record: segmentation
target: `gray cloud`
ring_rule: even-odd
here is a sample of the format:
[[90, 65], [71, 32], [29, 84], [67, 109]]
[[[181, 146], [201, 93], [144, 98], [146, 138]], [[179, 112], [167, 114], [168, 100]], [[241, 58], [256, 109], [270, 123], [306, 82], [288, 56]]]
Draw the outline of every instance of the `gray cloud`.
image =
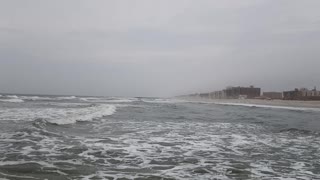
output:
[[188, 0], [184, 1], [172, 0], [151, 1], [147, 0], [95, 1], [16, 1], [2, 0], [0, 8], [0, 92], [58, 94], [138, 96], [169, 96], [200, 91], [210, 91], [223, 88], [229, 85], [256, 85], [268, 90], [282, 90], [296, 87], [320, 85], [318, 66], [320, 66], [318, 46], [320, 41], [320, 13], [318, 9], [320, 2], [316, 0], [303, 1], [293, 0], [250, 0], [238, 1]]

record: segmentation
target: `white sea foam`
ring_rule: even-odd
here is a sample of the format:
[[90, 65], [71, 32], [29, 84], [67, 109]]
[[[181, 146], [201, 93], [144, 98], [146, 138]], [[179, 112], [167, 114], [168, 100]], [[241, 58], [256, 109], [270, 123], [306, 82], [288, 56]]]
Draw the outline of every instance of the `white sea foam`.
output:
[[114, 103], [128, 103], [136, 101], [132, 99], [114, 99], [112, 100], [107, 100], [107, 102]]
[[320, 111], [320, 108], [315, 108], [299, 107], [282, 106], [265, 105], [255, 104], [238, 103], [215, 103], [213, 104], [222, 105], [239, 106], [251, 107], [264, 108], [281, 109], [291, 110], [302, 111]]
[[5, 97], [9, 98], [14, 99], [19, 99], [19, 97], [15, 95], [8, 95]]
[[169, 99], [144, 99], [141, 101], [148, 103], [175, 103]]
[[106, 98], [100, 97], [102, 98], [91, 97], [87, 97], [85, 98], [80, 98], [80, 100], [88, 102], [99, 103], [130, 103], [136, 101], [138, 100], [135, 98], [115, 98], [109, 99], [111, 98]]
[[[318, 159], [320, 153], [316, 153], [320, 146], [319, 137], [302, 134], [296, 135], [286, 131], [274, 133], [266, 130], [264, 125], [260, 124], [237, 122], [191, 121], [182, 121], [168, 120], [154, 121], [150, 118], [140, 118], [133, 115], [129, 118], [111, 118], [107, 121], [97, 121], [91, 124], [97, 125], [84, 130], [81, 136], [66, 133], [61, 136], [51, 136], [35, 131], [24, 131], [11, 137], [5, 134], [0, 134], [0, 141], [4, 146], [0, 146], [0, 153], [6, 153], [10, 155], [14, 153], [19, 153], [31, 159], [41, 157], [35, 153], [43, 154], [43, 161], [50, 164], [39, 164], [45, 167], [52, 165], [58, 166], [50, 169], [54, 172], [60, 174], [63, 179], [68, 173], [64, 171], [60, 172], [55, 170], [72, 169], [80, 169], [78, 165], [86, 165], [97, 167], [95, 172], [89, 175], [85, 173], [76, 177], [85, 179], [113, 177], [115, 179], [125, 178], [129, 179], [138, 178], [142, 179], [150, 175], [149, 179], [156, 179], [155, 177], [178, 179], [229, 179], [272, 179], [276, 177], [280, 179], [292, 178], [307, 179], [318, 179], [318, 175], [311, 170], [315, 168], [312, 160]], [[30, 111], [41, 111], [40, 115], [49, 114], [48, 120], [53, 121], [58, 119], [49, 119], [55, 115], [62, 120], [69, 120], [69, 115], [73, 117], [82, 117], [81, 112], [90, 112], [91, 116], [100, 117], [103, 110], [98, 113], [93, 109], [106, 107], [106, 111], [110, 112], [109, 106], [119, 107], [117, 104], [107, 105], [100, 104], [89, 107], [90, 103], [86, 102], [78, 103], [65, 103], [51, 102], [48, 107], [57, 104], [54, 108], [44, 108], [28, 109], [28, 113], [22, 110], [21, 117], [28, 118]], [[16, 149], [10, 147], [11, 143], [19, 145]], [[29, 141], [33, 141], [22, 148], [20, 146]], [[78, 124], [83, 129], [87, 124]], [[0, 120], [3, 113], [0, 108]], [[299, 156], [299, 161], [294, 160]]]
[[32, 101], [41, 100], [49, 100], [53, 99], [49, 97], [45, 97], [33, 96], [21, 96], [20, 98], [24, 100], [34, 100]]
[[20, 103], [25, 102], [21, 99], [0, 99], [0, 101], [5, 102], [18, 103]]
[[5, 96], [0, 96], [1, 98], [0, 97], [0, 102], [5, 102], [18, 103], [25, 102], [17, 96], [15, 95], [7, 95]]
[[154, 99], [149, 99], [145, 98], [147, 99], [142, 99], [143, 102], [149, 103], [153, 103], [166, 104], [182, 103], [187, 102], [187, 101], [176, 99], [160, 99], [162, 98]]
[[62, 100], [70, 100], [78, 98], [75, 96], [64, 96], [62, 97], [58, 97], [55, 99]]
[[0, 161], [0, 166], [9, 165], [16, 165], [20, 164], [33, 163], [39, 164], [46, 167], [56, 167], [54, 166], [53, 165], [46, 162], [40, 161], [26, 161], [22, 160], [20, 161]]
[[74, 123], [77, 121], [90, 121], [105, 116], [112, 115], [116, 110], [116, 106], [112, 105], [100, 104], [102, 105], [92, 105], [88, 107], [74, 108], [75, 107], [59, 108], [37, 108], [35, 109], [25, 108], [5, 109], [7, 108], [0, 109], [0, 120], [27, 120], [31, 121], [38, 118], [42, 118], [52, 123], [61, 124], [69, 124]]
[[[11, 177], [17, 179], [15, 178], [22, 179], [37, 179], [39, 178], [35, 178], [31, 176], [21, 176], [8, 174], [0, 172], [0, 174], [7, 177]], [[8, 179], [2, 178], [0, 178], [0, 180], [6, 180]]]
[[[215, 177], [219, 179], [231, 179], [226, 175], [230, 174], [236, 176], [232, 171], [237, 164], [244, 165], [245, 169], [237, 169], [241, 172], [251, 172], [250, 177], [243, 177], [244, 179], [252, 177], [253, 178], [265, 177], [271, 179], [275, 176], [281, 177], [282, 173], [271, 168], [271, 164], [276, 167], [282, 164], [275, 160], [269, 160], [269, 164], [252, 161], [251, 165], [246, 158], [264, 156], [264, 153], [269, 152], [276, 147], [283, 150], [273, 153], [282, 157], [290, 155], [301, 157], [300, 155], [309, 151], [306, 147], [310, 145], [310, 141], [315, 141], [315, 145], [310, 146], [314, 149], [318, 149], [319, 145], [319, 141], [317, 137], [308, 137], [304, 136], [291, 138], [287, 133], [280, 134], [266, 133], [263, 126], [255, 124], [227, 123], [183, 122], [168, 122], [161, 124], [151, 121], [133, 122], [117, 120], [116, 123], [121, 124], [129, 131], [120, 135], [112, 132], [114, 131], [103, 131], [103, 129], [112, 127], [115, 121], [109, 121], [99, 127], [98, 132], [104, 132], [105, 136], [120, 143], [103, 143], [98, 139], [83, 139], [83, 145], [91, 148], [79, 155], [95, 161], [102, 157], [94, 156], [95, 152], [104, 155], [109, 151], [122, 153], [115, 160], [128, 163], [117, 165], [117, 178], [123, 178], [126, 174], [121, 172], [127, 169], [152, 169], [156, 167], [165, 168], [158, 174], [152, 171], [153, 175], [164, 177], [166, 176], [178, 179], [187, 179], [184, 177], [197, 177], [197, 179], [210, 179]], [[314, 177], [317, 175], [306, 172], [309, 168], [302, 163], [293, 163], [290, 161], [286, 161], [295, 171], [289, 177]], [[200, 169], [203, 173], [197, 174], [191, 173], [196, 169]], [[189, 162], [185, 159], [194, 159]], [[184, 132], [190, 132], [187, 136]], [[131, 167], [130, 163], [136, 165]], [[235, 163], [234, 159], [240, 162]], [[113, 171], [106, 171], [107, 174]], [[184, 160], [181, 160], [181, 155]]]

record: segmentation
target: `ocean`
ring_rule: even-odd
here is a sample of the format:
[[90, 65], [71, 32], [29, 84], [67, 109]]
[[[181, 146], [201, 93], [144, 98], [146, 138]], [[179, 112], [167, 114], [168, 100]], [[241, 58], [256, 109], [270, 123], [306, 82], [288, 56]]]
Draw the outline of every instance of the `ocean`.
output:
[[140, 179], [236, 179], [320, 179], [320, 109], [312, 108], [261, 106], [242, 104], [219, 104], [204, 102], [193, 102], [173, 99], [155, 98], [86, 97], [66, 96], [51, 96], [1, 95], [0, 100], [0, 180], [35, 179], [59, 180], [76, 179], [91, 180], [106, 179]]

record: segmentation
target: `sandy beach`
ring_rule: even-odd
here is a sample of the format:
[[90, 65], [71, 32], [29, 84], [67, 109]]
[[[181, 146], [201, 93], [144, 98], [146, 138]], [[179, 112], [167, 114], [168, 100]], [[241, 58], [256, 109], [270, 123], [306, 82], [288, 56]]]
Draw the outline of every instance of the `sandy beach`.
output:
[[295, 107], [314, 108], [320, 108], [320, 101], [305, 101], [285, 100], [270, 100], [250, 99], [218, 99], [198, 98], [184, 98], [185, 100], [192, 101], [203, 102], [222, 103], [242, 104], [259, 105], [276, 106]]

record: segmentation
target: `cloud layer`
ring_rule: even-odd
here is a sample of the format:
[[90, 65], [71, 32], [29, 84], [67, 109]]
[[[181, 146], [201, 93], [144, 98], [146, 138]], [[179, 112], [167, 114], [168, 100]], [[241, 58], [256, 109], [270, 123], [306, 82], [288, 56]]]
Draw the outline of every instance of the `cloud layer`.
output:
[[239, 1], [187, 0], [183, 1], [175, 0], [139, 0], [81, 1], [77, 0], [63, 1], [44, 1], [40, 0], [24, 1], [2, 0], [0, 8], [0, 92], [20, 93], [64, 94], [122, 96], [169, 96], [193, 92], [218, 90], [230, 85], [256, 85], [268, 90], [282, 90], [296, 87], [320, 85], [319, 57], [320, 53], [317, 49], [320, 41], [320, 13], [318, 9], [320, 2], [316, 0], [303, 1], [293, 0], [247, 0]]

